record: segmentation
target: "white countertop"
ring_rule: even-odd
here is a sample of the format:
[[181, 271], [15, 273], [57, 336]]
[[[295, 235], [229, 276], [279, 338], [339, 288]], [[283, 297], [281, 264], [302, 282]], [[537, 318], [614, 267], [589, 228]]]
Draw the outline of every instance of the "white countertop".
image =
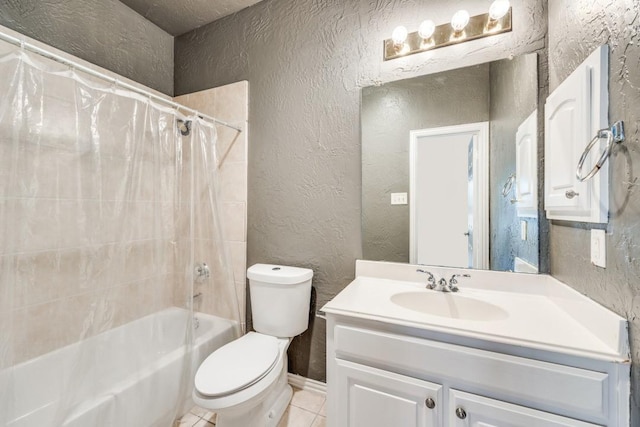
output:
[[[460, 291], [451, 298], [458, 296], [473, 298], [495, 305], [507, 312], [506, 316], [493, 320], [471, 320], [430, 315], [426, 306], [424, 312], [405, 308], [390, 301], [394, 294], [411, 291], [438, 292], [425, 289], [426, 276], [415, 273], [415, 265], [358, 261], [358, 277], [321, 309], [326, 313], [379, 321], [477, 339], [623, 363], [628, 363], [629, 356], [626, 320], [549, 276], [481, 271], [471, 271], [472, 278], [459, 280]], [[458, 269], [418, 266], [431, 271], [439, 277], [447, 277]]]

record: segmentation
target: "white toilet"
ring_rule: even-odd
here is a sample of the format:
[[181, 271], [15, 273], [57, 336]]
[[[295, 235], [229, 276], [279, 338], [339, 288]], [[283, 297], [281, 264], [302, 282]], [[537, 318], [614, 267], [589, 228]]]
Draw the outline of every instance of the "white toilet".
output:
[[256, 332], [251, 332], [215, 351], [203, 362], [196, 373], [193, 397], [196, 404], [218, 413], [216, 427], [276, 427], [293, 395], [287, 380], [287, 349], [293, 337], [305, 331], [308, 325], [311, 288], [312, 270], [278, 265], [256, 264], [248, 269], [247, 276], [249, 280], [253, 325]]

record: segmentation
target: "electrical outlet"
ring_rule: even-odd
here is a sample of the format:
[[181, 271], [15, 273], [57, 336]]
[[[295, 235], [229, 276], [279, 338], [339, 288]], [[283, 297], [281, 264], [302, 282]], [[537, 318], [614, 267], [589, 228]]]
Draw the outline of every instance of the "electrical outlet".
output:
[[606, 269], [606, 237], [605, 230], [593, 229], [591, 231], [591, 262], [595, 265]]
[[408, 204], [407, 199], [407, 194], [406, 192], [404, 193], [391, 193], [391, 205], [406, 205]]

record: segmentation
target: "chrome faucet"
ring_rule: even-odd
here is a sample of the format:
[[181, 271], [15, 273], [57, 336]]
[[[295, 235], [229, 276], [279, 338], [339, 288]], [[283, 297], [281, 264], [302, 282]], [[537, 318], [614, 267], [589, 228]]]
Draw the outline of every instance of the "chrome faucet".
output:
[[428, 275], [426, 288], [429, 289], [435, 289], [437, 285], [436, 286], [436, 281], [435, 277], [431, 272], [420, 269], [417, 269], [416, 272], [422, 273]]
[[416, 272], [426, 274], [428, 275], [426, 288], [442, 292], [457, 292], [459, 291], [457, 278], [462, 277], [472, 277], [468, 274], [453, 274], [447, 283], [447, 281], [445, 278], [440, 278], [437, 282], [435, 276], [431, 272], [420, 269], [417, 269]]

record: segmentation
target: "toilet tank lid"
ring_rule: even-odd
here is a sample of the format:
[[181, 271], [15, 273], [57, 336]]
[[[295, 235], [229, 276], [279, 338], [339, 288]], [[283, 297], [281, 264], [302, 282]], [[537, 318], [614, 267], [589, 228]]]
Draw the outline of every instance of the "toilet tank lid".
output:
[[267, 264], [256, 264], [247, 269], [247, 277], [251, 280], [255, 280], [267, 283], [280, 284], [300, 284], [312, 278], [313, 274], [313, 270], [304, 268]]

